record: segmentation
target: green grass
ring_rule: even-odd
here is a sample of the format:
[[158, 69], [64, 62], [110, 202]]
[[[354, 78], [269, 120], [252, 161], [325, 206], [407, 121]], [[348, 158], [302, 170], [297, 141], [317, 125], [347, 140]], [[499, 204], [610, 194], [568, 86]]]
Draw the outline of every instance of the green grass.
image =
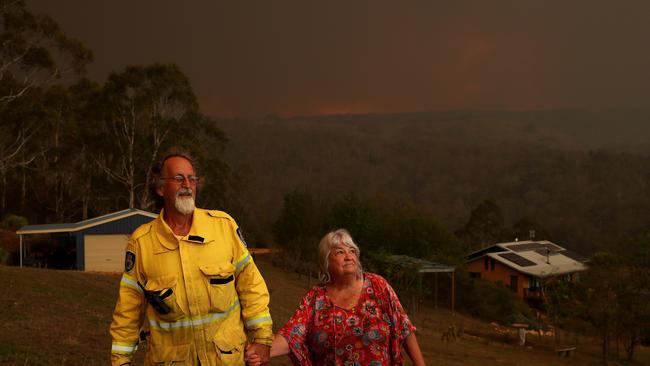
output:
[[[0, 333], [0, 365], [71, 365], [109, 365], [110, 339], [108, 331], [116, 299], [120, 275], [41, 269], [8, 267], [0, 265]], [[440, 308], [421, 305], [418, 314], [409, 314], [418, 328], [418, 338], [428, 365], [524, 365], [528, 366], [565, 365], [590, 365], [601, 364], [598, 339], [582, 336], [572, 336], [571, 341], [577, 343], [577, 352], [568, 359], [558, 358], [554, 351], [553, 338], [528, 335], [531, 347], [519, 347], [515, 345], [514, 330], [485, 322]], [[257, 255], [256, 261], [266, 280], [271, 293], [271, 310], [276, 330], [288, 320], [311, 282], [305, 277], [273, 267], [263, 256]], [[453, 323], [461, 332], [461, 337], [453, 342], [441, 342], [442, 335]], [[632, 365], [650, 365], [650, 349], [640, 348]], [[286, 356], [272, 361], [271, 365], [291, 365]], [[142, 352], [138, 352], [136, 365], [142, 365]]]
[[18, 360], [25, 359], [29, 357], [31, 353], [29, 349], [11, 344], [0, 344], [0, 362], [8, 362], [11, 360]]

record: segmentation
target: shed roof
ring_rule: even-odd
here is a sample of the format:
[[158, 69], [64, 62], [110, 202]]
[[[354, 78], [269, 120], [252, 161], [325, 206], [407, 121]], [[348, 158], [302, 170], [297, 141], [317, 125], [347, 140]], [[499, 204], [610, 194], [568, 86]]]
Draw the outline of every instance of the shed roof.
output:
[[24, 226], [17, 230], [15, 234], [42, 234], [62, 232], [74, 232], [82, 230], [132, 216], [139, 215], [155, 218], [159, 215], [157, 214], [142, 210], [131, 208], [123, 210], [74, 223], [47, 224], [39, 225], [30, 225]]
[[396, 264], [403, 265], [411, 265], [418, 266], [418, 272], [423, 273], [450, 272], [454, 272], [455, 267], [421, 259], [404, 255], [390, 255], [389, 258], [390, 261]]

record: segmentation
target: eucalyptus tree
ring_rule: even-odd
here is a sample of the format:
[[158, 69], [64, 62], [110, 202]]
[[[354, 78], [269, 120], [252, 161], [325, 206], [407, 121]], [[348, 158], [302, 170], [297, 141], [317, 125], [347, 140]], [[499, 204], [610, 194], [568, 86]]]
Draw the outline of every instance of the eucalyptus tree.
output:
[[625, 353], [624, 357], [627, 361], [631, 361], [639, 344], [647, 344], [647, 337], [650, 321], [650, 231], [624, 242], [605, 251], [597, 252], [590, 258], [588, 270], [583, 275], [578, 285], [578, 299], [581, 300], [582, 314], [597, 330], [601, 338], [603, 362], [607, 364], [612, 348], [616, 351], [615, 357], [620, 358], [618, 343], [623, 343]]
[[95, 154], [95, 142], [101, 140], [97, 126], [97, 109], [101, 88], [95, 83], [83, 79], [69, 87], [56, 85], [43, 89], [38, 96], [38, 106], [34, 110], [39, 111], [39, 130], [34, 139], [34, 145], [38, 146], [39, 151], [34, 151], [36, 158], [29, 167], [32, 180], [31, 194], [37, 199], [39, 208], [55, 222], [60, 222], [87, 217], [93, 179], [97, 174], [97, 169], [93, 159]]
[[619, 252], [623, 259], [626, 276], [619, 289], [620, 295], [620, 300], [623, 305], [623, 311], [619, 314], [620, 334], [625, 346], [626, 358], [628, 362], [632, 360], [638, 345], [643, 344], [647, 345], [650, 341], [650, 232], [645, 232], [629, 241]]
[[367, 248], [371, 246], [376, 247], [380, 243], [382, 225], [379, 213], [375, 205], [372, 204], [371, 200], [353, 191], [346, 194], [332, 206], [325, 218], [325, 226], [329, 229], [345, 228], [349, 230], [357, 243]]
[[[126, 189], [128, 206], [146, 209], [153, 205], [147, 186], [150, 179], [150, 170], [161, 150], [172, 145], [191, 145], [204, 138], [214, 137], [220, 141], [215, 145], [220, 145], [226, 140], [213, 123], [200, 113], [198, 104], [189, 80], [176, 64], [156, 64], [144, 66], [129, 66], [123, 72], [111, 74], [104, 87], [103, 94], [104, 115], [103, 119], [105, 131], [109, 137], [104, 141], [107, 145], [103, 152], [97, 157], [97, 162], [109, 178], [116, 181]], [[196, 147], [193, 152], [201, 152]]]
[[[92, 52], [76, 39], [66, 34], [59, 26], [55, 20], [47, 16], [35, 14], [29, 10], [23, 0], [0, 0], [0, 120], [4, 128], [0, 131], [0, 143], [1, 149], [0, 172], [2, 176], [2, 210], [6, 209], [5, 199], [7, 175], [11, 169], [20, 168], [22, 177], [20, 210], [22, 211], [26, 188], [26, 168], [36, 157], [34, 152], [39, 149], [32, 140], [36, 135], [40, 127], [37, 119], [30, 115], [30, 108], [25, 107], [30, 104], [38, 109], [36, 99], [30, 93], [39, 94], [38, 89], [49, 83], [60, 82], [64, 77], [79, 75], [85, 71], [85, 66], [94, 59]], [[21, 104], [17, 102], [27, 98], [33, 98]]]
[[82, 79], [70, 86], [69, 92], [72, 97], [72, 111], [74, 118], [74, 127], [71, 131], [70, 142], [75, 152], [71, 158], [74, 164], [76, 174], [73, 186], [77, 187], [77, 195], [80, 203], [81, 219], [84, 220], [88, 218], [90, 209], [96, 212], [107, 212], [106, 206], [102, 202], [111, 194], [97, 164], [95, 164], [95, 159], [103, 145], [97, 142], [102, 141], [101, 118], [101, 103], [102, 87], [98, 84], [87, 79]]
[[[35, 154], [26, 152], [27, 147], [37, 131], [37, 119], [35, 111], [36, 104], [33, 98], [23, 98], [13, 102], [11, 108], [0, 108], [0, 120], [2, 123], [2, 129], [0, 129], [0, 212], [5, 213], [8, 208], [6, 198], [8, 193], [10, 173], [18, 169], [22, 171], [36, 158]], [[19, 209], [16, 207], [11, 207], [11, 209]], [[24, 191], [25, 186], [21, 185]]]
[[51, 17], [32, 13], [26, 6], [25, 1], [21, 0], [0, 0], [0, 65], [0, 83], [2, 90], [0, 97], [0, 104], [7, 103], [20, 97], [36, 86], [59, 79], [63, 75], [72, 73], [77, 74], [84, 72], [86, 65], [93, 60], [93, 53], [76, 39], [67, 35]]
[[323, 209], [318, 200], [314, 198], [310, 192], [296, 189], [284, 196], [284, 204], [278, 219], [274, 222], [272, 230], [275, 242], [293, 256], [296, 262], [305, 261], [315, 261], [314, 249], [313, 243], [317, 243], [320, 237], [323, 233], [322, 224]]
[[493, 201], [488, 199], [480, 203], [471, 211], [469, 220], [461, 229], [456, 232], [456, 235], [463, 240], [470, 246], [477, 249], [505, 240], [511, 239], [506, 236], [505, 220], [501, 208]]

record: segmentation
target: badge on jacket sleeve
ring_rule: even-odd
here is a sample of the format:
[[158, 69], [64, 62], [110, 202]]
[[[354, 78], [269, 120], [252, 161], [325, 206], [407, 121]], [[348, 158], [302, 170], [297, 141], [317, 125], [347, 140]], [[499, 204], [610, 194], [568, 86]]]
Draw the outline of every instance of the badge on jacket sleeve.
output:
[[238, 236], [239, 236], [240, 239], [244, 246], [247, 247], [247, 245], [246, 241], [245, 241], [242, 233], [240, 228], [238, 227], [236, 231]]
[[133, 269], [135, 264], [135, 260], [136, 258], [134, 253], [130, 251], [128, 251], [126, 252], [125, 261], [125, 272], [131, 272]]

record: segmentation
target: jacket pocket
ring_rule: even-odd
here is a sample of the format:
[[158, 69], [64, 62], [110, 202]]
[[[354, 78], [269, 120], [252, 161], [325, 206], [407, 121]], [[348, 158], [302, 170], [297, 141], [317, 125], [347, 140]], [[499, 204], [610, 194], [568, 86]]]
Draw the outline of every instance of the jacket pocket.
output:
[[200, 267], [201, 270], [204, 275], [210, 301], [210, 312], [224, 312], [230, 309], [232, 303], [236, 296], [235, 283], [235, 267], [229, 262], [225, 262], [214, 265], [204, 265]]
[[233, 329], [231, 328], [223, 329], [223, 327], [216, 331], [217, 332], [214, 343], [219, 360], [218, 365], [244, 365], [244, 354], [246, 342], [246, 336], [242, 328]]
[[150, 278], [148, 282], [146, 283], [145, 288], [151, 298], [147, 298], [148, 306], [153, 309], [159, 319], [166, 321], [174, 321], [179, 319], [185, 315], [178, 303], [177, 291], [178, 289], [176, 276], [163, 276], [155, 278]]
[[193, 364], [189, 360], [190, 349], [189, 345], [178, 345], [174, 346], [170, 345], [155, 345], [151, 344], [147, 352], [147, 357], [151, 360], [146, 364], [161, 365], [189, 365]]

